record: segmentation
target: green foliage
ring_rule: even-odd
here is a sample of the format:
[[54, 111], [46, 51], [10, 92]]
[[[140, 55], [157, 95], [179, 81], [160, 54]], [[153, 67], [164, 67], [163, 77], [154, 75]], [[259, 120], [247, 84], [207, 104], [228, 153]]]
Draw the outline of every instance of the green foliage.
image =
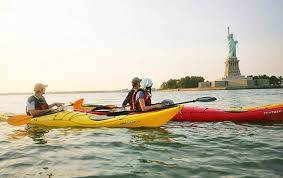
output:
[[277, 77], [272, 75], [273, 76], [268, 77], [270, 76], [263, 74], [265, 75], [252, 76], [252, 75], [248, 77], [252, 77], [254, 79], [268, 79], [271, 85], [278, 86], [282, 85], [283, 83], [282, 76]]
[[204, 78], [200, 76], [187, 76], [180, 79], [171, 79], [166, 82], [163, 82], [160, 88], [163, 89], [168, 89], [185, 88], [197, 88], [199, 82], [203, 82], [204, 80]]
[[162, 89], [173, 89], [178, 88], [177, 85], [177, 80], [171, 79], [166, 82], [163, 82], [161, 86]]

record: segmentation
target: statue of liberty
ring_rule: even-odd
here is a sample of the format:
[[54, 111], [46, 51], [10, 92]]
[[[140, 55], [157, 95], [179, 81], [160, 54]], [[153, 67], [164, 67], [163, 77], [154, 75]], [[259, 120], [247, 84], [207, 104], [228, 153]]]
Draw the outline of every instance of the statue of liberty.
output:
[[238, 42], [239, 41], [235, 41], [233, 37], [233, 36], [232, 32], [230, 35], [229, 29], [229, 25], [228, 27], [228, 48], [229, 46], [228, 58], [237, 58], [236, 55], [236, 46]]

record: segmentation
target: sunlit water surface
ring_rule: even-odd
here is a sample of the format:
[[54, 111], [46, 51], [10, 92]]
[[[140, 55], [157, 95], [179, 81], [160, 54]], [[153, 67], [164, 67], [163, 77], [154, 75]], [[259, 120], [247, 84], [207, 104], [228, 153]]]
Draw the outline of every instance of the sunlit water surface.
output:
[[[248, 124], [237, 124], [229, 122], [217, 123], [205, 123], [171, 122], [161, 128], [151, 129], [117, 129], [101, 128], [97, 129], [63, 128], [31, 128], [27, 131], [24, 126], [19, 127], [11, 126], [2, 121], [0, 125], [0, 177], [115, 177], [119, 176], [124, 177], [283, 177], [283, 124], [262, 125]], [[283, 89], [277, 89], [261, 90], [200, 91], [194, 92], [153, 92], [153, 102], [158, 102], [164, 99], [172, 99], [176, 102], [188, 101], [199, 97], [208, 96], [216, 97], [218, 101], [207, 103], [194, 103], [190, 105], [218, 108], [245, 107], [283, 102]], [[120, 104], [127, 93], [83, 93], [81, 94], [47, 94], [46, 98], [49, 103], [57, 101], [69, 102], [74, 101], [82, 97], [85, 98], [85, 103], [108, 104]], [[27, 95], [0, 95], [0, 113], [24, 113]]]

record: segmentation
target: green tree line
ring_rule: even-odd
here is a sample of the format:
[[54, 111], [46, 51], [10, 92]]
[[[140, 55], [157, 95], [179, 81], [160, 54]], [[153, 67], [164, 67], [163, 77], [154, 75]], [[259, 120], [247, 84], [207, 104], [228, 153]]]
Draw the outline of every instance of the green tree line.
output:
[[169, 89], [186, 88], [197, 88], [199, 82], [203, 82], [204, 80], [204, 78], [200, 76], [187, 76], [180, 79], [171, 79], [166, 82], [163, 82], [160, 88], [163, 89]]
[[252, 77], [254, 79], [268, 79], [271, 85], [277, 86], [281, 86], [283, 84], [283, 80], [282, 76], [279, 76], [277, 77], [273, 75], [271, 76], [269, 76], [265, 74], [263, 75], [251, 76], [253, 75], [251, 75], [247, 77]]

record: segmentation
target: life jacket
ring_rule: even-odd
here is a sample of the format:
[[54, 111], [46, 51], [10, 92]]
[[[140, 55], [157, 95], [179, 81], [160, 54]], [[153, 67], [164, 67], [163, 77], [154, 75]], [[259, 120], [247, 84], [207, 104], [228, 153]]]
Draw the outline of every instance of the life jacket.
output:
[[[44, 97], [40, 98], [38, 98], [34, 96], [30, 96], [28, 99], [28, 103], [34, 102], [35, 104], [35, 110], [44, 110], [49, 108], [49, 107]], [[27, 115], [32, 115], [28, 112], [28, 108], [26, 106], [26, 111]]]
[[145, 97], [144, 101], [145, 99], [145, 104], [146, 106], [150, 106], [151, 104], [151, 95], [152, 97], [151, 92], [151, 88], [146, 88], [145, 91]]
[[131, 105], [131, 109], [134, 110], [141, 110], [140, 104], [138, 100], [136, 101], [135, 99], [138, 92], [140, 91], [144, 93], [144, 98], [145, 104], [146, 106], [150, 106], [151, 104], [151, 94], [150, 90], [146, 89], [147, 90], [141, 89], [137, 89], [139, 90], [135, 90], [132, 96]]

